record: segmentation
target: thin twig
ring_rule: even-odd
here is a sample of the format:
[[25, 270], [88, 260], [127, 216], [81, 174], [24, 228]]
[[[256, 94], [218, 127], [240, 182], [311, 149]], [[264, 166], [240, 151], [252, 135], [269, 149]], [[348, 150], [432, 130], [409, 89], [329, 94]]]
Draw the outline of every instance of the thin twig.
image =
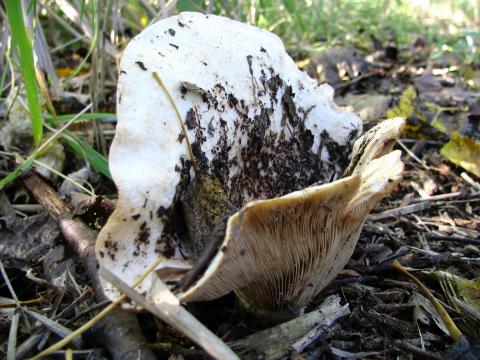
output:
[[373, 76], [385, 74], [383, 70], [375, 70], [358, 76], [348, 81], [343, 82], [336, 86], [335, 87], [335, 91], [338, 91], [344, 88], [354, 84], [362, 80]]
[[13, 313], [10, 325], [10, 329], [8, 341], [7, 356], [7, 360], [15, 360], [16, 358], [16, 353], [17, 335], [20, 317], [20, 309], [16, 308]]
[[374, 221], [390, 217], [395, 217], [409, 214], [425, 210], [431, 206], [428, 202], [422, 202], [415, 204], [397, 208], [384, 211], [385, 212], [376, 213], [369, 215], [367, 219], [373, 221]]
[[397, 139], [397, 143], [405, 150], [410, 157], [411, 157], [423, 167], [424, 169], [429, 170], [431, 169], [421, 161], [406, 145], [399, 139]]
[[11, 284], [8, 276], [5, 270], [3, 263], [0, 258], [0, 272], [11, 294], [17, 305], [20, 303], [18, 298]]
[[40, 297], [40, 298], [30, 300], [22, 301], [17, 302], [19, 303], [14, 302], [10, 303], [6, 303], [0, 304], [0, 309], [9, 308], [15, 308], [19, 304], [22, 306], [36, 305], [40, 303], [45, 302], [45, 299]]
[[439, 360], [443, 359], [441, 356], [435, 353], [425, 351], [405, 341], [397, 340], [396, 340], [394, 344], [397, 347], [402, 350], [404, 350], [414, 355], [414, 358], [419, 358], [427, 360]]
[[[58, 323], [34, 311], [33, 311], [26, 308], [22, 310], [29, 316], [43, 324], [46, 328], [60, 337], [65, 338], [70, 336], [73, 332], [73, 331]], [[81, 348], [83, 344], [81, 338], [77, 337], [72, 339], [72, 344], [77, 348]]]
[[44, 168], [50, 171], [56, 175], [69, 182], [76, 186], [82, 190], [87, 194], [93, 197], [95, 194], [93, 191], [86, 188], [81, 184], [75, 180], [67, 176], [48, 165], [44, 163], [34, 159], [34, 163], [39, 166]]
[[460, 176], [461, 176], [462, 179], [477, 190], [480, 190], [480, 184], [477, 182], [465, 172], [462, 172]]
[[427, 236], [428, 241], [429, 240], [448, 241], [464, 243], [464, 244], [468, 244], [480, 246], [480, 240], [462, 237], [450, 236], [443, 236], [439, 235], [429, 234]]
[[430, 196], [422, 198], [416, 198], [412, 199], [412, 203], [428, 201], [440, 201], [458, 197], [463, 195], [463, 193], [461, 192], [451, 192], [453, 193], [448, 193]]

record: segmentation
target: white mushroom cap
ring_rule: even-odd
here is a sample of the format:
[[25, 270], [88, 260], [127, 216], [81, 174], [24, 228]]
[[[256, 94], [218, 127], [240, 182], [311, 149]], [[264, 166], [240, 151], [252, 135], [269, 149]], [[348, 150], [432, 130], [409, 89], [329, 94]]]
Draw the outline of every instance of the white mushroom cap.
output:
[[[358, 115], [342, 111], [333, 103], [333, 89], [328, 85], [319, 85], [296, 67], [279, 38], [271, 33], [226, 18], [196, 13], [184, 13], [152, 24], [128, 44], [121, 62], [117, 95], [117, 123], [116, 133], [110, 152], [110, 167], [119, 195], [116, 209], [99, 235], [96, 250], [99, 263], [130, 284], [161, 255], [168, 258], [160, 267], [185, 269], [192, 262], [177, 213], [180, 195], [194, 174], [184, 136], [188, 137], [193, 146], [199, 167], [217, 178], [229, 199], [235, 206], [241, 207], [251, 200], [271, 198], [298, 190], [315, 183], [324, 183], [340, 177], [347, 163], [352, 143], [361, 132], [362, 124]], [[182, 132], [172, 105], [154, 77], [154, 72], [160, 76], [184, 119], [188, 133]], [[117, 291], [108, 284], [103, 283], [108, 297], [115, 298]], [[151, 276], [140, 285], [140, 291], [147, 291], [151, 285]]]

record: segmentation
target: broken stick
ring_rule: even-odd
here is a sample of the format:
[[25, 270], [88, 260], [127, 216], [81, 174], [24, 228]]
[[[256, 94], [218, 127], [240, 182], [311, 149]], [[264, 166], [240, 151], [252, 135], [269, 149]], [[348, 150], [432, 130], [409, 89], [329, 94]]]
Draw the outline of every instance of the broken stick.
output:
[[[94, 252], [94, 248], [97, 232], [91, 229], [80, 219], [74, 218], [70, 208], [59, 196], [42, 178], [32, 171], [31, 171], [22, 178], [22, 183], [30, 192], [38, 203], [49, 213], [52, 218], [58, 222], [60, 230], [70, 248], [76, 253], [88, 275], [95, 293], [97, 301], [101, 302], [107, 299], [100, 285], [97, 263]], [[108, 351], [115, 360], [137, 359], [146, 360], [156, 360], [155, 356], [149, 348], [143, 336], [135, 314], [124, 311], [117, 307], [94, 326], [93, 331], [98, 334], [98, 338], [102, 339], [104, 348]]]

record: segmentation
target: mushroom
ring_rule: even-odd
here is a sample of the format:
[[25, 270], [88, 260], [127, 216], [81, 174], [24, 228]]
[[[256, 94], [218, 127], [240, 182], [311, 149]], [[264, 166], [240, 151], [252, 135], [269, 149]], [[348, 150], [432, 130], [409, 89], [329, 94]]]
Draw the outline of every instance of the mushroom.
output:
[[[379, 200], [391, 191], [399, 181], [403, 168], [398, 151], [390, 152], [403, 127], [403, 119], [391, 119], [381, 123], [355, 141], [362, 131], [362, 122], [356, 114], [340, 110], [333, 101], [333, 89], [327, 84], [319, 85], [296, 67], [279, 38], [269, 32], [222, 17], [197, 13], [182, 13], [151, 25], [129, 43], [121, 61], [117, 95], [117, 129], [110, 153], [110, 169], [118, 191], [117, 207], [98, 236], [96, 253], [100, 265], [130, 284], [161, 255], [165, 258], [156, 272], [145, 280], [138, 289], [149, 292], [154, 277], [158, 276], [175, 288], [181, 302], [210, 300], [234, 290], [245, 306], [258, 313], [285, 312], [295, 314], [335, 276], [351, 255], [366, 216]], [[103, 284], [107, 296], [114, 299], [119, 292], [105, 280]]]
[[[393, 119], [382, 123], [359, 139], [354, 147], [359, 149], [363, 143], [369, 145], [351, 175], [331, 183], [311, 187], [276, 198], [250, 202], [228, 219], [224, 240], [204, 272], [197, 275], [198, 281], [187, 283], [179, 299], [184, 302], [212, 300], [234, 291], [245, 308], [262, 317], [281, 320], [297, 315], [339, 272], [351, 256], [367, 215], [383, 196], [390, 193], [400, 180], [403, 169], [399, 151], [390, 152], [393, 139], [399, 135], [403, 127], [403, 119]], [[381, 154], [385, 151], [386, 155], [377, 158], [374, 154]], [[363, 160], [373, 157], [365, 166]], [[371, 140], [378, 146], [371, 146]]]

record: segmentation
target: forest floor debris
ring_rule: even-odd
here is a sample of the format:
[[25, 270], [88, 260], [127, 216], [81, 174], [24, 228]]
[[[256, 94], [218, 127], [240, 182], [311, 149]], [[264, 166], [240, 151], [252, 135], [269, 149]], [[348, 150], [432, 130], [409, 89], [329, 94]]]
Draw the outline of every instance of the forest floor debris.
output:
[[[326, 328], [306, 330], [303, 340], [286, 349], [283, 356], [298, 359], [356, 358], [387, 359], [417, 357], [428, 359], [466, 359], [479, 357], [480, 298], [480, 188], [478, 176], [480, 167], [479, 132], [480, 96], [470, 84], [471, 74], [457, 61], [449, 57], [429, 59], [429, 44], [419, 39], [412, 45], [403, 47], [373, 42], [374, 51], [336, 47], [323, 55], [302, 61], [311, 74], [325, 77], [336, 86], [337, 103], [356, 111], [363, 117], [367, 130], [378, 119], [389, 115], [407, 117], [408, 126], [398, 148], [403, 149], [406, 166], [404, 179], [396, 192], [381, 203], [367, 221], [353, 256], [341, 274], [310, 305], [306, 312], [312, 312], [331, 296], [339, 296], [341, 306], [349, 308]], [[107, 305], [103, 298], [94, 296], [96, 284], [91, 278], [94, 265], [88, 265], [90, 274], [76, 260], [89, 245], [77, 251], [65, 247], [57, 225], [29, 192], [17, 180], [0, 191], [0, 258], [5, 269], [0, 294], [0, 353], [6, 356], [15, 353], [19, 359], [36, 354], [86, 322]], [[86, 232], [99, 230], [115, 205], [99, 197], [73, 195], [73, 191], [84, 191], [75, 184], [90, 184], [95, 193], [111, 196], [116, 193], [110, 180], [99, 175], [70, 149], [65, 148], [64, 174], [82, 171], [68, 186], [58, 179], [52, 179], [53, 193], [48, 196], [55, 199], [57, 191], [71, 199], [74, 213], [90, 226]], [[193, 304], [186, 307], [215, 334], [234, 348], [266, 328], [244, 319], [232, 295], [212, 302]], [[207, 354], [171, 327], [143, 311], [137, 317], [149, 348], [160, 358], [175, 356], [191, 359], [209, 358]], [[419, 279], [442, 304], [465, 336], [457, 344], [451, 341], [438, 315], [416, 285], [392, 269], [390, 265], [396, 259]], [[53, 102], [59, 116], [83, 110], [91, 95], [82, 92], [87, 71], [80, 74]], [[72, 343], [74, 358], [102, 359], [108, 355], [93, 338], [100, 333], [94, 329], [83, 337], [83, 343]], [[82, 120], [68, 129], [74, 134], [83, 134], [90, 144], [96, 143], [92, 121]], [[106, 82], [102, 91], [104, 97], [96, 109], [114, 112], [114, 82]], [[112, 139], [114, 114], [109, 114], [97, 122], [107, 144]], [[0, 161], [0, 172], [3, 178], [18, 164], [5, 154]], [[55, 58], [59, 77], [66, 64], [58, 52]], [[71, 210], [59, 203], [55, 217]], [[10, 123], [4, 129], [6, 141], [13, 137]], [[71, 58], [81, 60], [87, 49], [83, 48]], [[28, 176], [22, 179], [32, 191]], [[8, 117], [10, 109], [4, 109], [2, 117]], [[66, 351], [61, 351], [56, 356], [65, 356]]]

